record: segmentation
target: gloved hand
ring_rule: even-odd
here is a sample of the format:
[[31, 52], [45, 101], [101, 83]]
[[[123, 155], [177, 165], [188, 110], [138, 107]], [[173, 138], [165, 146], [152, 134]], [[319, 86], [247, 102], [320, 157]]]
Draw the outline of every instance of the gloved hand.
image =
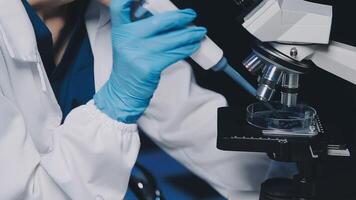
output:
[[206, 29], [201, 27], [188, 27], [196, 17], [196, 13], [190, 9], [167, 12], [134, 22], [130, 21], [131, 11], [131, 4], [134, 0], [113, 0], [110, 7], [112, 19], [113, 68], [109, 80], [98, 93], [94, 96], [94, 100], [97, 107], [112, 118], [125, 123], [136, 123], [137, 119], [141, 116], [147, 107], [159, 82], [161, 73], [164, 69], [180, 60], [184, 59], [192, 54], [200, 48], [200, 42], [204, 37], [206, 33]]

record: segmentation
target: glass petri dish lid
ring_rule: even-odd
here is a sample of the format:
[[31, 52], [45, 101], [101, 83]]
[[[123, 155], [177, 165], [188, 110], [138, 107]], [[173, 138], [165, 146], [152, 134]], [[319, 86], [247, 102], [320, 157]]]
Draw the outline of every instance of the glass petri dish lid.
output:
[[249, 105], [247, 108], [247, 122], [251, 125], [264, 130], [280, 130], [279, 133], [285, 132], [286, 133], [294, 132], [303, 133], [308, 133], [312, 130], [315, 125], [317, 114], [315, 109], [307, 105], [303, 104], [299, 104], [293, 107], [288, 107], [278, 102], [271, 102], [267, 103], [263, 102], [259, 102]]

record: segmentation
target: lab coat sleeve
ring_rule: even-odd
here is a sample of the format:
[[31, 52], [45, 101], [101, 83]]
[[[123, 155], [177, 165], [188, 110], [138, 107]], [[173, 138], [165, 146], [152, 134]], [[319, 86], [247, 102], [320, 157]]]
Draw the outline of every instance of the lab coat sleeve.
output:
[[192, 171], [204, 179], [212, 186], [224, 196], [233, 199], [258, 199], [258, 193], [260, 185], [266, 177], [270, 161], [265, 154], [221, 151], [216, 148], [217, 132], [217, 108], [227, 106], [225, 98], [219, 94], [202, 88], [197, 85], [190, 65], [186, 62], [182, 61], [167, 69], [162, 75], [160, 84], [148, 109], [144, 115], [139, 121], [139, 125], [143, 130], [147, 134], [165, 151], [183, 164]]
[[114, 200], [123, 199], [126, 191], [131, 169], [134, 165], [140, 144], [136, 126], [124, 124], [114, 121], [98, 110], [92, 102], [73, 110], [67, 118], [64, 124], [53, 128], [53, 132], [47, 133], [53, 135], [50, 151], [41, 155], [37, 150], [26, 127], [26, 123], [20, 111], [15, 104], [2, 95], [0, 90], [0, 178], [0, 199], [23, 200], [41, 200], [45, 199], [58, 200], [68, 199], [83, 200]]

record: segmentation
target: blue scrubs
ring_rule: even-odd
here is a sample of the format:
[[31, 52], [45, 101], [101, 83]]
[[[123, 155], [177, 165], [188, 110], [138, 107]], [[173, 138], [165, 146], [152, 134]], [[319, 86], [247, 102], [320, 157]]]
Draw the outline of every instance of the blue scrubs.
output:
[[76, 15], [74, 27], [70, 40], [63, 56], [59, 64], [55, 66], [54, 57], [54, 46], [52, 40], [52, 34], [33, 8], [28, 4], [26, 0], [23, 0], [23, 3], [34, 28], [38, 49], [48, 77], [59, 104], [63, 113], [63, 120], [72, 109], [88, 102], [93, 96], [95, 92], [94, 75], [94, 59], [85, 24], [84, 15], [86, 7], [86, 1], [80, 1], [73, 3], [73, 6], [77, 6], [76, 11]]

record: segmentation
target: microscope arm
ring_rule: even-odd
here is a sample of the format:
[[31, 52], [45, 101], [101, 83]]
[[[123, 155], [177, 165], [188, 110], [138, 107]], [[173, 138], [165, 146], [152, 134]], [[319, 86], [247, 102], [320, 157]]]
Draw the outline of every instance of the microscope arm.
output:
[[[351, 46], [341, 43], [333, 41], [330, 41], [330, 43], [326, 45], [317, 44], [311, 45], [306, 44], [306, 45], [301, 44], [297, 45], [289, 44], [273, 43], [269, 43], [277, 50], [287, 56], [292, 58], [297, 61], [310, 60], [318, 67], [354, 84], [356, 84], [356, 47]], [[298, 52], [295, 57], [291, 57], [290, 53], [293, 48]]]
[[320, 68], [329, 72], [337, 76], [354, 84], [356, 84], [356, 48], [351, 46], [336, 42], [332, 41], [329, 45], [321, 45], [316, 49], [314, 53], [309, 59], [316, 65]]

